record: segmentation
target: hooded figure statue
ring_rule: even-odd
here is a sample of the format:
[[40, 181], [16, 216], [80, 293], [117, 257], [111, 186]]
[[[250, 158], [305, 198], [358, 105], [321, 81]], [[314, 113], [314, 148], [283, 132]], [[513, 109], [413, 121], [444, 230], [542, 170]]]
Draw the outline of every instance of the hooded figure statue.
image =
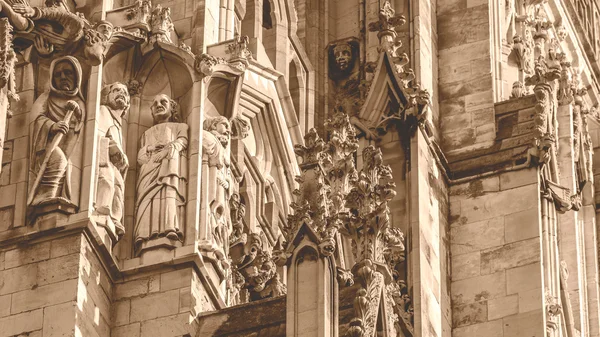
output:
[[81, 90], [82, 73], [80, 64], [76, 58], [69, 56], [54, 59], [50, 67], [50, 89], [38, 97], [33, 106], [31, 112], [36, 117], [31, 126], [30, 170], [28, 206], [43, 206], [53, 204], [62, 204], [62, 211], [75, 212], [76, 203], [71, 196], [71, 162], [70, 158], [78, 142], [85, 117], [85, 105]]

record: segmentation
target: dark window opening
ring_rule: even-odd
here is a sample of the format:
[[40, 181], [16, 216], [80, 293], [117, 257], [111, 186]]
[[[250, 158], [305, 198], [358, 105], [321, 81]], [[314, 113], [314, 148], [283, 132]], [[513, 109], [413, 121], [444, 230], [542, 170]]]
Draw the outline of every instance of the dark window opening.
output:
[[263, 18], [262, 27], [266, 29], [271, 29], [273, 25], [272, 26], [271, 11], [271, 5], [270, 0], [264, 0], [263, 3]]

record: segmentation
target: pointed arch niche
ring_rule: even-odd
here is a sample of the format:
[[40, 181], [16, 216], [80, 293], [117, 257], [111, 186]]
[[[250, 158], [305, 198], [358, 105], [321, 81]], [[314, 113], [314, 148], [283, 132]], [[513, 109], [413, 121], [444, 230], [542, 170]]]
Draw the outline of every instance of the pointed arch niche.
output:
[[[200, 97], [193, 92], [201, 92], [201, 82], [194, 69], [194, 55], [170, 44], [156, 43], [152, 45], [144, 45], [136, 44], [127, 49], [110, 54], [104, 65], [102, 85], [118, 82], [128, 85], [131, 98], [131, 104], [129, 112], [124, 119], [123, 133], [126, 150], [130, 165], [126, 178], [125, 191], [125, 208], [124, 225], [127, 232], [115, 248], [115, 255], [121, 260], [133, 258], [133, 233], [135, 217], [136, 184], [139, 167], [137, 163], [137, 155], [140, 145], [140, 138], [147, 129], [153, 126], [153, 122], [150, 107], [155, 96], [159, 94], [166, 94], [178, 103], [180, 120], [189, 126], [187, 157], [187, 184], [185, 213], [181, 221], [184, 240], [181, 246], [191, 245], [195, 243], [197, 222], [193, 208], [198, 197], [197, 179], [188, 172], [197, 172], [198, 167], [200, 124]], [[175, 254], [174, 249], [170, 253]]]

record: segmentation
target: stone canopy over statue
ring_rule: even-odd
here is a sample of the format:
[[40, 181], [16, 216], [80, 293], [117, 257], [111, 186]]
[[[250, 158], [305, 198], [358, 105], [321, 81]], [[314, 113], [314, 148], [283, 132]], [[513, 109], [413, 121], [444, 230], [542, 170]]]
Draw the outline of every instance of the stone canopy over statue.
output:
[[37, 212], [43, 212], [43, 206], [55, 207], [59, 204], [62, 210], [68, 213], [74, 213], [76, 206], [76, 201], [72, 199], [71, 186], [71, 157], [79, 141], [85, 115], [85, 104], [81, 92], [81, 68], [77, 59], [69, 56], [54, 59], [50, 68], [51, 79], [50, 84], [50, 90], [39, 96], [32, 108], [31, 113], [34, 119], [31, 127], [30, 166], [30, 182], [28, 204], [29, 208], [35, 208]]
[[136, 251], [139, 255], [143, 250], [158, 246], [176, 247], [177, 242], [183, 241], [184, 206], [186, 201], [186, 194], [187, 164], [186, 151], [188, 144], [188, 125], [179, 121], [178, 104], [167, 95], [162, 94], [155, 97], [150, 109], [155, 125], [144, 132], [140, 142], [141, 146], [138, 155], [139, 173], [137, 183], [137, 190], [134, 238]]

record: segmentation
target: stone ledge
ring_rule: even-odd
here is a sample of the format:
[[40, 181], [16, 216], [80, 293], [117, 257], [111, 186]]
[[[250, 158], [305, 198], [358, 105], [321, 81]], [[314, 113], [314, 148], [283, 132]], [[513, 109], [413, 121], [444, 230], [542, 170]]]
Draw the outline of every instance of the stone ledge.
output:
[[196, 318], [199, 327], [198, 332], [198, 336], [248, 336], [252, 335], [277, 337], [285, 335], [286, 309], [286, 296], [257, 301], [223, 309], [216, 312], [202, 313]]

